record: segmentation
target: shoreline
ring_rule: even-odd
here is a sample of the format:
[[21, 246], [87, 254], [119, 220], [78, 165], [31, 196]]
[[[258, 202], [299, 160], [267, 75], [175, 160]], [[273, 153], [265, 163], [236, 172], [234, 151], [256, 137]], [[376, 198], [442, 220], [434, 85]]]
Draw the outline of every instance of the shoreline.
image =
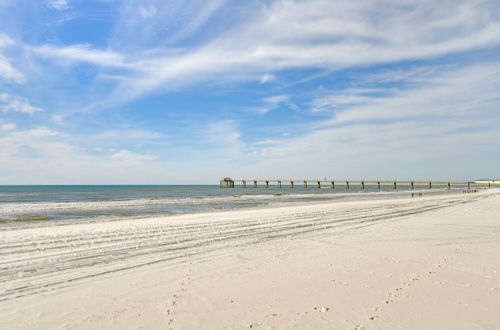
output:
[[[420, 315], [431, 312], [422, 303], [435, 295], [442, 288], [434, 282], [450, 283], [450, 273], [443, 273], [441, 278], [426, 282], [446, 264], [451, 273], [466, 263], [476, 263], [480, 279], [473, 272], [452, 274], [454, 281], [466, 275], [460, 288], [461, 300], [466, 301], [470, 293], [466, 288], [487, 286], [483, 294], [500, 303], [500, 262], [491, 259], [500, 246], [500, 222], [499, 191], [492, 189], [472, 194], [457, 194], [363, 201], [326, 202], [170, 216], [135, 220], [74, 224], [49, 228], [32, 228], [2, 231], [0, 262], [0, 325], [4, 328], [130, 328], [134, 326], [176, 328], [243, 328], [254, 327], [271, 328], [397, 328], [411, 323], [397, 323], [396, 315], [402, 315], [409, 322], [411, 312]], [[488, 326], [487, 321], [499, 323], [500, 304], [484, 303], [473, 305], [468, 301], [468, 309], [461, 317], [477, 318], [478, 325]], [[466, 329], [448, 316], [450, 310], [457, 311], [457, 306], [440, 308], [443, 317], [427, 324], [421, 316], [411, 321], [431, 329], [446, 324]], [[476, 251], [475, 260], [461, 259], [450, 265], [450, 259], [468, 256], [449, 249], [447, 240], [453, 235], [460, 237], [451, 245]], [[420, 295], [413, 294], [404, 299], [399, 295], [417, 283], [427, 283]], [[397, 284], [401, 290], [390, 291], [385, 285], [396, 280], [407, 284]], [[450, 232], [446, 225], [463, 225], [462, 231]], [[384, 314], [398, 305], [400, 310], [391, 317]], [[419, 275], [403, 281], [411, 273]], [[353, 274], [345, 269], [358, 269]]]
[[[155, 198], [143, 199], [63, 202], [58, 201], [52, 202], [8, 203], [0, 204], [0, 231], [14, 229], [24, 224], [26, 229], [34, 226], [45, 227], [64, 225], [72, 225], [76, 223], [88, 223], [130, 220], [138, 220], [151, 218], [180, 216], [187, 215], [220, 213], [244, 210], [256, 210], [264, 208], [289, 207], [322, 204], [351, 202], [378, 201], [397, 199], [407, 199], [409, 195], [414, 193], [416, 198], [421, 198], [444, 195], [448, 196], [460, 194], [463, 190], [455, 188], [450, 191], [444, 188], [437, 188], [432, 190], [421, 190], [375, 191], [366, 191], [362, 190], [350, 192], [342, 192], [330, 194], [321, 193], [295, 194], [288, 193], [251, 195], [213, 196], [186, 198], [195, 201], [209, 201], [215, 199], [233, 198], [236, 202], [242, 197], [261, 198], [276, 198], [261, 204], [232, 207], [209, 208], [198, 210], [194, 209], [176, 213], [128, 214], [124, 209], [126, 216], [120, 213], [103, 215], [99, 217], [91, 216], [85, 217], [85, 213], [79, 214], [79, 212], [95, 210], [97, 213], [103, 205], [124, 204], [130, 207], [143, 207], [149, 204], [153, 207], [158, 204], [167, 206], [172, 202], [168, 199], [159, 199]], [[46, 210], [66, 212], [76, 212], [73, 218], [60, 219], [55, 215]], [[5, 207], [15, 208], [16, 212], [8, 211]], [[89, 204], [98, 206], [87, 210]], [[147, 204], [133, 204], [144, 200]], [[297, 199], [284, 200], [280, 199], [289, 198], [293, 196]], [[5, 214], [10, 214], [6, 219]], [[11, 225], [17, 227], [7, 227]]]

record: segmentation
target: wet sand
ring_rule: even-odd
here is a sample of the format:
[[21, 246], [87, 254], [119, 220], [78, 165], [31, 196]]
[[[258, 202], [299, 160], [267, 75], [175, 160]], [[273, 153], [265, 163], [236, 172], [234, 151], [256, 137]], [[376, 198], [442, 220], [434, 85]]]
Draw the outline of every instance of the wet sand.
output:
[[0, 233], [0, 329], [149, 329], [156, 328], [193, 329], [273, 328], [278, 329], [402, 329], [495, 329], [500, 323], [500, 190], [492, 189], [475, 193], [388, 200], [341, 202], [142, 219], [7, 230]]

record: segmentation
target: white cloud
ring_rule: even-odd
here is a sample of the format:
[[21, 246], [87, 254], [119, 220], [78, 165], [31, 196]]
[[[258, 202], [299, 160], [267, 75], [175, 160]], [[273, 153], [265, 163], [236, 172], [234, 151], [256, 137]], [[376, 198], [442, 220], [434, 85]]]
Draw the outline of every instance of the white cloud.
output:
[[[8, 82], [12, 82], [20, 84], [25, 82], [25, 78], [23, 74], [14, 67], [9, 59], [0, 52], [0, 78]], [[5, 34], [0, 31], [0, 51], [5, 48], [11, 47], [15, 45], [14, 40]]]
[[338, 91], [334, 91], [325, 96], [317, 98], [313, 100], [309, 111], [317, 113], [322, 112], [331, 112], [343, 107], [364, 104], [373, 102], [375, 98], [374, 94], [382, 93], [387, 94], [391, 92], [391, 90], [387, 88], [349, 88]]
[[69, 8], [69, 1], [67, 0], [48, 0], [47, 2], [47, 6], [50, 8], [58, 10], [64, 10]]
[[298, 110], [298, 107], [290, 99], [289, 95], [277, 95], [273, 96], [267, 97], [262, 100], [263, 104], [264, 102], [263, 106], [249, 107], [245, 109], [259, 114], [265, 114], [277, 108], [281, 105], [285, 105], [290, 108], [294, 110]]
[[264, 84], [265, 83], [270, 82], [276, 79], [276, 78], [273, 74], [269, 74], [267, 73], [263, 75], [262, 75], [260, 79], [260, 82]]
[[238, 123], [233, 120], [219, 120], [221, 121], [209, 123], [204, 131], [203, 136], [203, 140], [211, 144], [223, 147], [230, 145], [240, 145], [241, 141], [240, 139], [242, 135], [238, 128]]
[[11, 63], [3, 56], [0, 53], [0, 78], [5, 79], [3, 80], [14, 82], [20, 84], [24, 82], [25, 80], [24, 75], [13, 67]]
[[15, 44], [14, 40], [4, 33], [2, 32], [0, 32], [0, 48], [1, 48], [14, 45]]
[[3, 103], [0, 108], [5, 112], [19, 112], [23, 113], [32, 114], [43, 111], [41, 108], [31, 105], [29, 101], [25, 98], [18, 96], [5, 93], [0, 93], [0, 103]]
[[125, 67], [126, 65], [122, 55], [112, 51], [94, 49], [87, 45], [81, 44], [79, 45], [66, 46], [60, 47], [48, 45], [31, 48], [37, 53], [45, 57], [54, 58], [64, 60], [71, 62], [85, 62], [101, 66], [112, 67]]
[[155, 156], [151, 155], [138, 154], [125, 149], [122, 149], [111, 156], [112, 159], [130, 162], [133, 162], [147, 160], [152, 160], [156, 158]]
[[115, 183], [119, 184], [126, 183], [136, 184], [147, 183], [166, 183], [175, 178], [176, 174], [169, 170], [169, 167], [157, 161], [154, 156], [135, 153], [125, 149], [111, 154], [107, 153], [100, 155], [91, 154], [73, 142], [77, 137], [67, 135], [44, 127], [40, 127], [25, 131], [13, 131], [5, 136], [0, 136], [0, 168], [3, 182], [15, 184], [76, 184], [80, 183], [95, 184]]
[[189, 20], [182, 25], [182, 27], [179, 31], [169, 38], [169, 43], [174, 43], [184, 39], [192, 35], [205, 25], [219, 9], [223, 7], [227, 0], [211, 0], [213, 1], [205, 2], [201, 5], [197, 6], [198, 10], [194, 11], [190, 16], [189, 14]]
[[495, 109], [500, 100], [498, 96], [500, 89], [500, 71], [498, 63], [487, 63], [485, 64], [442, 72], [432, 77], [428, 77], [425, 82], [411, 88], [398, 91], [387, 97], [372, 97], [369, 101], [365, 100], [364, 104], [351, 107], [337, 113], [334, 122], [356, 122], [361, 121], [415, 119], [428, 120], [432, 118], [450, 118], [466, 116], [479, 119], [500, 117]]
[[134, 51], [139, 49], [139, 53], [146, 48], [151, 48], [157, 51], [161, 46], [178, 44], [192, 37], [198, 32], [209, 33], [209, 29], [202, 29], [210, 23], [219, 24], [233, 17], [224, 15], [220, 21], [215, 19], [217, 13], [224, 10], [227, 0], [214, 0], [210, 1], [200, 0], [183, 1], [161, 0], [149, 0], [140, 2], [129, 0], [125, 0], [120, 3], [119, 17], [110, 40], [110, 44], [116, 47], [122, 47]]
[[64, 134], [54, 130], [44, 127], [40, 127], [38, 128], [32, 129], [25, 132], [25, 134], [26, 134], [33, 137], [41, 137], [39, 138], [45, 137], [64, 136]]
[[1, 130], [8, 131], [13, 130], [17, 128], [16, 124], [12, 123], [7, 123], [5, 124], [1, 124], [0, 127]]
[[157, 13], [156, 7], [152, 6], [148, 7], [140, 6], [139, 9], [139, 13], [144, 19], [148, 19], [156, 15]]
[[62, 124], [63, 122], [63, 116], [61, 115], [53, 114], [55, 115], [51, 115], [51, 117], [52, 121], [53, 121], [58, 124]]

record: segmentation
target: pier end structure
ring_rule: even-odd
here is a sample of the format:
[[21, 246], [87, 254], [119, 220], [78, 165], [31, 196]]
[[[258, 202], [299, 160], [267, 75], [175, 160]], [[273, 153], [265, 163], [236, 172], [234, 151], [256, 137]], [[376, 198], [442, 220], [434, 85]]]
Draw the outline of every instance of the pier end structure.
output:
[[228, 177], [226, 177], [220, 180], [220, 187], [223, 188], [234, 188], [235, 184], [234, 180]]

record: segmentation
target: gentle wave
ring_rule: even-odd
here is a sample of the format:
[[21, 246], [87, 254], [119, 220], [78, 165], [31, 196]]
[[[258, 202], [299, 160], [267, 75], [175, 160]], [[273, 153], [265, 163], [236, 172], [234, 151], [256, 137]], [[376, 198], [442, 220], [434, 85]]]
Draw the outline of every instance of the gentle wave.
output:
[[265, 201], [272, 202], [286, 202], [314, 200], [321, 200], [336, 199], [350, 197], [354, 198], [362, 196], [383, 195], [406, 194], [412, 190], [386, 191], [364, 191], [360, 190], [355, 192], [337, 193], [315, 193], [299, 194], [287, 193], [217, 196], [192, 197], [176, 198], [157, 198], [155, 197], [124, 200], [88, 201], [80, 201], [76, 202], [70, 201], [41, 202], [33, 203], [8, 203], [0, 204], [0, 214], [6, 214], [11, 215], [28, 213], [70, 211], [88, 211], [137, 208], [140, 209], [173, 205], [182, 206], [188, 206], [193, 205], [200, 206], [204, 205], [237, 204], [242, 201], [258, 204]]

